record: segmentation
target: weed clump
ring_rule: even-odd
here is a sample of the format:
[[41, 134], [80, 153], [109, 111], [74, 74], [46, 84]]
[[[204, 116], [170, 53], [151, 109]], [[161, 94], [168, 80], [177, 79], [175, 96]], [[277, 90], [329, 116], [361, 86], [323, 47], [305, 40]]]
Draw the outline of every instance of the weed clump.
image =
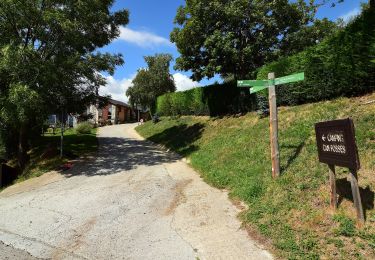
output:
[[341, 215], [338, 215], [334, 216], [334, 221], [337, 222], [338, 222], [339, 226], [334, 231], [336, 235], [342, 235], [347, 237], [351, 237], [355, 235], [356, 230], [355, 229], [355, 222], [351, 219], [345, 216]]

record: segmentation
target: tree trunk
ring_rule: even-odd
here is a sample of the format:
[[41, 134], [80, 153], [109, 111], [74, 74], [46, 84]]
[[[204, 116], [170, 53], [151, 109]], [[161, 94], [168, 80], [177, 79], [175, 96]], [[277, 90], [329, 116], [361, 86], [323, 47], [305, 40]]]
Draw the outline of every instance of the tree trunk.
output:
[[26, 125], [23, 124], [20, 128], [19, 131], [18, 150], [18, 166], [21, 172], [23, 171], [29, 159], [29, 157], [27, 153], [28, 149], [28, 140], [27, 136], [28, 132]]
[[370, 9], [371, 8], [375, 8], [375, 0], [369, 0]]

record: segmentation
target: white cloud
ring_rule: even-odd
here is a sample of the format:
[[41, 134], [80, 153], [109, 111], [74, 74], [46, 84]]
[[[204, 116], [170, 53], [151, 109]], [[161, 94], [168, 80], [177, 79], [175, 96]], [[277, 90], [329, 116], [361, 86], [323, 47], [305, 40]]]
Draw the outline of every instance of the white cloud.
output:
[[199, 83], [190, 79], [190, 78], [183, 74], [179, 73], [174, 73], [173, 76], [177, 90], [178, 91], [182, 91], [194, 88], [199, 86]]
[[358, 7], [353, 9], [347, 13], [340, 16], [339, 18], [343, 19], [344, 22], [347, 23], [352, 19], [359, 15], [361, 13], [361, 9]]
[[125, 94], [127, 89], [131, 86], [132, 86], [132, 80], [134, 79], [135, 75], [133, 75], [133, 76], [129, 78], [125, 78], [121, 80], [116, 80], [114, 77], [110, 76], [106, 76], [107, 81], [107, 85], [102, 87], [100, 87], [99, 92], [100, 95], [111, 95], [112, 99], [113, 99], [124, 102], [128, 102], [128, 98]]
[[[128, 98], [125, 94], [127, 90], [132, 84], [132, 80], [136, 77], [136, 73], [129, 78], [118, 80], [111, 76], [105, 76], [107, 82], [107, 86], [100, 87], [99, 92], [100, 95], [110, 95], [113, 99], [124, 102], [128, 103]], [[179, 73], [175, 73], [173, 76], [176, 85], [177, 91], [182, 91], [190, 89], [199, 86], [199, 83], [192, 80], [184, 74]]]
[[122, 26], [121, 28], [120, 26], [120, 35], [118, 39], [121, 40], [137, 45], [144, 48], [152, 48], [158, 46], [173, 46], [173, 45], [168, 39], [146, 31], [136, 31]]

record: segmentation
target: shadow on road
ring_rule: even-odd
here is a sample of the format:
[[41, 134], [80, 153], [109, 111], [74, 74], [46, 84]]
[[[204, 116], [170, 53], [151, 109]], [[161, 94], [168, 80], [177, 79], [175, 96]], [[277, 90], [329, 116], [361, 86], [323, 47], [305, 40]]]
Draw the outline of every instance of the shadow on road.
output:
[[108, 137], [99, 137], [99, 150], [95, 157], [87, 161], [78, 163], [70, 170], [61, 173], [69, 177], [79, 175], [94, 176], [115, 174], [124, 171], [133, 169], [139, 166], [148, 166], [159, 165], [176, 161], [180, 159], [178, 155], [161, 150], [149, 141], [140, 141], [126, 138]]

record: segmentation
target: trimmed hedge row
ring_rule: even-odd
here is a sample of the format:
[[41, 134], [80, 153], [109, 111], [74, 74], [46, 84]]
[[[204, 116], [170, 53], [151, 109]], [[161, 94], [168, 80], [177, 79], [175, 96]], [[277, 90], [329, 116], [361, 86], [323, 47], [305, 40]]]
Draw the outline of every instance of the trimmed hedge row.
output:
[[[375, 57], [375, 9], [366, 8], [361, 15], [347, 25], [347, 27], [328, 38], [319, 44], [293, 56], [282, 58], [275, 62], [266, 65], [259, 69], [257, 79], [267, 79], [268, 72], [274, 72], [279, 77], [300, 72], [305, 72], [305, 81], [276, 87], [278, 105], [295, 105], [332, 99], [341, 96], [355, 96], [375, 91], [375, 65], [373, 61]], [[157, 114], [165, 116], [188, 115], [207, 115], [214, 116], [252, 111], [256, 109], [266, 110], [268, 106], [267, 89], [255, 95], [250, 95], [247, 89], [238, 89], [235, 82], [211, 85], [182, 92], [169, 93], [157, 98]]]
[[[282, 58], [277, 61], [264, 66], [258, 71], [257, 79], [266, 79], [269, 72], [275, 72], [276, 77], [283, 76], [299, 72], [305, 72], [305, 81], [277, 87], [277, 100], [279, 105], [293, 105], [335, 98], [341, 96], [355, 96], [370, 92], [375, 89], [375, 63], [371, 62], [375, 56], [375, 10], [367, 8], [362, 14], [353, 21], [344, 29], [319, 44], [293, 56]], [[263, 102], [267, 91], [263, 91], [258, 96], [259, 101]]]
[[158, 97], [157, 102], [157, 113], [162, 116], [191, 115], [201, 115], [218, 116], [228, 114], [233, 114], [246, 112], [254, 110], [256, 106], [256, 99], [254, 95], [250, 96], [248, 89], [241, 89], [236, 86], [236, 82], [231, 82], [229, 83], [217, 84], [196, 88], [181, 92], [169, 93]]

